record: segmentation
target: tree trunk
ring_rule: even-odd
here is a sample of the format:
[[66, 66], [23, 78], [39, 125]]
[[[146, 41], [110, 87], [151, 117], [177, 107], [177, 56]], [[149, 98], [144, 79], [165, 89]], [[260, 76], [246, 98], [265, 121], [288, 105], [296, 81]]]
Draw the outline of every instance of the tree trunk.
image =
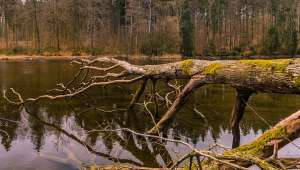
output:
[[252, 91], [237, 89], [237, 94], [235, 104], [232, 112], [231, 123], [232, 132], [234, 136], [234, 138], [232, 146], [234, 148], [238, 147], [240, 143], [240, 136], [239, 138], [240, 131], [239, 127], [241, 119], [242, 120], [246, 106], [246, 104], [252, 93]]
[[[252, 60], [230, 61], [215, 61], [193, 60], [186, 60], [181, 62], [155, 66], [145, 66], [144, 68], [146, 72], [143, 74], [154, 74], [151, 76], [158, 79], [165, 78], [191, 78], [191, 80], [183, 91], [177, 98], [171, 107], [154, 128], [149, 131], [151, 133], [156, 133], [168, 122], [184, 103], [191, 92], [200, 85], [209, 84], [228, 84], [237, 89], [243, 89], [249, 92], [279, 93], [290, 94], [300, 94], [300, 59], [284, 59], [282, 60]], [[232, 126], [236, 126], [240, 120], [245, 106], [245, 103], [238, 100], [236, 111], [238, 113]], [[250, 94], [241, 95], [241, 99], [246, 100]]]
[[36, 43], [36, 47], [39, 51], [41, 48], [41, 44], [40, 35], [39, 26], [37, 18], [37, 4], [36, 0], [33, 0], [32, 3], [33, 3], [34, 11], [34, 23], [35, 33]]
[[55, 15], [54, 13], [55, 19], [55, 25], [56, 41], [56, 46], [57, 50], [60, 50], [61, 46], [60, 48], [60, 31], [59, 22], [58, 15], [59, 17], [58, 11], [59, 13], [58, 8], [58, 0], [56, 0], [54, 1], [55, 5]]

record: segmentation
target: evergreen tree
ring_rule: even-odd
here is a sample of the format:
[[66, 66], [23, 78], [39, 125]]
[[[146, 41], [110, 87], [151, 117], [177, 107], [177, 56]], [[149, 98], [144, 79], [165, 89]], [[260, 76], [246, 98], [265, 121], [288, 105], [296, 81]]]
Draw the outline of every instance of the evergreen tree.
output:
[[194, 46], [194, 25], [192, 21], [191, 13], [191, 9], [190, 11], [188, 0], [184, 0], [183, 4], [182, 5], [182, 12], [180, 20], [180, 24], [181, 38], [182, 39], [181, 46], [181, 52], [183, 56], [188, 57], [194, 56], [195, 47]]
[[71, 29], [71, 38], [73, 49], [73, 55], [79, 55], [80, 51], [80, 42], [81, 26], [82, 22], [81, 17], [81, 5], [82, 5], [80, 0], [72, 0], [70, 1], [69, 2], [69, 8], [70, 12], [69, 13], [70, 17]]
[[122, 26], [126, 24], [125, 21], [126, 23], [126, 0], [116, 0], [116, 6], [115, 4], [117, 19], [118, 17], [119, 26]]
[[297, 52], [298, 44], [298, 38], [297, 34], [296, 25], [294, 18], [295, 18], [294, 14], [289, 14], [288, 20], [287, 23], [287, 27], [286, 34], [287, 32], [285, 44], [286, 48], [288, 54], [295, 54]]
[[274, 52], [278, 51], [279, 47], [280, 48], [279, 36], [278, 29], [277, 31], [276, 27], [272, 26], [268, 31], [268, 32], [265, 43], [265, 49], [268, 54], [270, 54]]

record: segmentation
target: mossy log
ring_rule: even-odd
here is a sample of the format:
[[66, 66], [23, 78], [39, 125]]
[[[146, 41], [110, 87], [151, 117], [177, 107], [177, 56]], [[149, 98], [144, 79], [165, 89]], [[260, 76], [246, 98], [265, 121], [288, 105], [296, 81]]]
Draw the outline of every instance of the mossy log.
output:
[[[257, 158], [261, 159], [259, 165], [264, 166], [264, 162], [261, 161], [266, 159], [273, 155], [275, 143], [279, 149], [290, 143], [296, 139], [300, 137], [300, 110], [287, 118], [280, 122], [272, 128], [264, 133], [259, 137], [255, 140], [249, 144], [243, 145], [232, 150], [224, 152], [224, 156], [237, 156], [249, 160], [248, 162], [241, 162], [238, 161], [234, 162], [245, 166], [249, 166], [253, 163], [258, 160]], [[267, 163], [266, 166], [270, 166]], [[271, 169], [269, 168], [263, 168], [266, 169]]]
[[[291, 93], [300, 94], [300, 59], [288, 59], [266, 60], [219, 60], [215, 61], [199, 60], [190, 59], [178, 62], [156, 65], [147, 65], [143, 66], [133, 65], [127, 62], [111, 58], [98, 58], [98, 62], [108, 62], [113, 63], [121, 67], [127, 71], [129, 75], [141, 75], [149, 78], [150, 79], [194, 79], [202, 82], [206, 84], [229, 84], [234, 87], [242, 89], [244, 88], [262, 92], [287, 93]], [[95, 61], [89, 62], [94, 64]]]
[[[193, 60], [191, 59], [172, 63], [157, 65], [153, 65], [139, 66], [130, 64], [126, 62], [110, 58], [102, 58], [91, 61], [107, 62], [113, 63], [123, 68], [129, 73], [127, 74], [145, 76], [142, 78], [155, 79], [162, 79], [166, 80], [175, 79], [189, 79], [190, 81], [176, 99], [173, 104], [156, 125], [148, 132], [152, 134], [159, 132], [180, 109], [182, 105], [186, 102], [192, 92], [199, 87], [208, 84], [228, 84], [240, 91], [271, 93], [294, 94], [300, 94], [300, 60], [298, 59], [259, 60], [219, 60], [215, 61], [199, 60]], [[235, 108], [238, 110], [245, 110], [242, 108]], [[238, 118], [235, 123], [238, 124], [238, 120], [242, 118]]]
[[193, 79], [205, 84], [229, 84], [238, 89], [246, 89], [254, 91], [265, 92], [269, 93], [300, 94], [300, 59], [289, 59], [267, 60], [220, 60], [216, 61], [196, 60], [189, 60], [166, 64], [158, 65], [132, 66], [139, 68], [138, 71], [130, 70], [134, 73], [147, 76], [158, 79]]
[[266, 158], [270, 157], [273, 153], [273, 147], [274, 143], [277, 143], [279, 147], [280, 148], [284, 146], [294, 140], [298, 138], [299, 138], [300, 132], [300, 111], [298, 111], [282, 121], [272, 128], [264, 133], [264, 134], [251, 143], [250, 144], [241, 146], [227, 153], [228, 154], [240, 153], [244, 153], [250, 155], [254, 155], [262, 158]]
[[[237, 89], [237, 91], [257, 92], [270, 93], [295, 94], [300, 94], [300, 59], [280, 59], [278, 60], [232, 60], [228, 61], [224, 60], [215, 61], [193, 60], [187, 60], [179, 62], [154, 66], [146, 66], [142, 67], [145, 71], [146, 75], [159, 79], [166, 78], [170, 79], [173, 78], [181, 78], [190, 79], [190, 82], [186, 86], [170, 108], [154, 128], [149, 131], [149, 133], [156, 133], [165, 126], [174, 115], [181, 107], [188, 98], [193, 90], [201, 86], [208, 84], [227, 84]], [[236, 122], [232, 122], [238, 124], [239, 117]], [[238, 109], [245, 110], [242, 108], [237, 108]]]

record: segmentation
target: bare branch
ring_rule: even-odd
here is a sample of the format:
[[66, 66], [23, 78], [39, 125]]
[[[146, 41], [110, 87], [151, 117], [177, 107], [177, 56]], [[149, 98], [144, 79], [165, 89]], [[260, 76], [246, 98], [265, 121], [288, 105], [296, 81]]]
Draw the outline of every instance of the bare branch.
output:
[[89, 69], [93, 70], [102, 71], [106, 72], [114, 69], [120, 66], [117, 64], [115, 65], [114, 65], [110, 67], [106, 68], [102, 68], [94, 66], [86, 66], [79, 68], [83, 70], [85, 69]]
[[[150, 105], [149, 101], [147, 104], [144, 100], [144, 106], [146, 110], [149, 114], [153, 123], [156, 128], [157, 124], [154, 117], [152, 112], [149, 110], [148, 105], [149, 103]], [[158, 134], [160, 134], [159, 129], [157, 129]]]
[[102, 76], [93, 76], [92, 79], [94, 80], [99, 79], [114, 78], [119, 78], [124, 77], [128, 75], [128, 72], [125, 70], [120, 73], [107, 73], [106, 75]]
[[88, 90], [93, 87], [98, 86], [102, 86], [120, 84], [128, 84], [133, 83], [140, 80], [144, 78], [144, 76], [141, 76], [136, 78], [128, 80], [117, 80], [105, 82], [100, 82], [92, 83], [80, 89], [79, 90], [69, 94], [59, 95], [55, 96], [49, 95], [43, 95], [36, 98], [29, 98], [25, 100], [23, 100], [20, 94], [13, 89], [11, 87], [11, 91], [16, 95], [19, 97], [19, 101], [13, 101], [9, 99], [6, 95], [6, 91], [4, 91], [3, 96], [5, 100], [11, 104], [17, 105], [21, 105], [28, 102], [34, 102], [40, 100], [46, 99], [51, 100], [62, 99], [76, 96]]
[[97, 58], [93, 60], [83, 60], [81, 61], [87, 64], [87, 66], [90, 66], [96, 63], [111, 63], [123, 68], [124, 69], [128, 71], [129, 73], [134, 74], [140, 74], [145, 75], [146, 73], [145, 69], [143, 67], [139, 66], [133, 65], [125, 61], [118, 60], [113, 58], [103, 57], [101, 58]]

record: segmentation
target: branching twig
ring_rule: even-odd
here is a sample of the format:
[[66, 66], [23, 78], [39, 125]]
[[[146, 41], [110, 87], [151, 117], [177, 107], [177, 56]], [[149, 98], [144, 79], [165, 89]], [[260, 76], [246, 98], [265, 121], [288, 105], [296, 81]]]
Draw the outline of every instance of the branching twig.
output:
[[[146, 110], [149, 114], [154, 125], [156, 126], [157, 124], [154, 117], [152, 112], [149, 110], [148, 105], [149, 103], [150, 105], [149, 101], [147, 104], [146, 101], [144, 101], [144, 106]], [[156, 130], [158, 130], [158, 134], [160, 134], [159, 129]]]
[[55, 96], [49, 95], [43, 95], [36, 98], [29, 98], [25, 100], [23, 100], [20, 94], [13, 89], [11, 87], [11, 91], [19, 98], [19, 101], [13, 101], [9, 99], [6, 95], [6, 91], [4, 91], [3, 96], [5, 100], [11, 104], [17, 105], [21, 105], [28, 102], [35, 102], [39, 100], [45, 99], [52, 100], [61, 99], [71, 97], [73, 97], [82, 93], [88, 90], [93, 87], [98, 86], [103, 86], [117, 84], [128, 84], [133, 83], [140, 80], [144, 78], [144, 76], [142, 76], [129, 80], [116, 80], [105, 82], [98, 82], [90, 84], [82, 88], [81, 89], [70, 94], [59, 95]]

